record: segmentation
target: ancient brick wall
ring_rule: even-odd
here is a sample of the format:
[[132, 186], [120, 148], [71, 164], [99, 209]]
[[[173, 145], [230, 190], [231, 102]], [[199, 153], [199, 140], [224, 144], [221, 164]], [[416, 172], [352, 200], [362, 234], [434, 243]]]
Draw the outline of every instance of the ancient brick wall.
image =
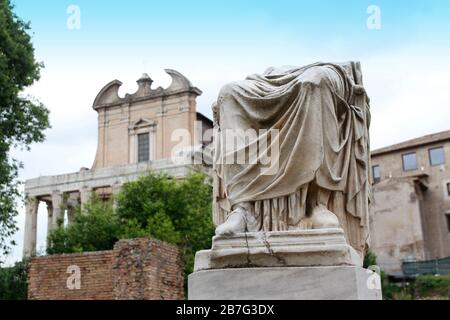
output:
[[177, 247], [160, 241], [143, 239], [134, 239], [130, 240], [122, 240], [116, 243], [115, 247], [116, 257], [113, 268], [113, 278], [115, 299], [143, 299], [147, 300], [164, 299], [184, 299], [183, 278], [183, 273], [181, 265], [181, 259], [179, 251]]
[[28, 278], [28, 299], [68, 299], [93, 299], [97, 300], [114, 299], [184, 299], [183, 280], [183, 271], [180, 253], [177, 247], [163, 242], [151, 239], [139, 238], [140, 239], [122, 240], [116, 243], [113, 250], [72, 254], [65, 254], [36, 257], [31, 260]]
[[[33, 258], [31, 262], [28, 277], [29, 282], [28, 291], [28, 299], [113, 299], [112, 265], [113, 261], [113, 251], [101, 251], [76, 254], [70, 254], [52, 255]], [[76, 284], [77, 270], [72, 270], [79, 267], [79, 288], [75, 288]]]

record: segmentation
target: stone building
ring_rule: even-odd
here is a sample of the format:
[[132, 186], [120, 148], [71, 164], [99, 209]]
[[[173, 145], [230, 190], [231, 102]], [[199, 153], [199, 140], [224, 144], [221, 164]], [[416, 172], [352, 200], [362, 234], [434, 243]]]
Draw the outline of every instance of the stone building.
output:
[[119, 97], [118, 90], [122, 83], [117, 80], [112, 81], [102, 88], [95, 99], [92, 107], [98, 114], [98, 142], [95, 160], [91, 169], [81, 168], [79, 172], [52, 176], [43, 176], [25, 181], [26, 207], [26, 216], [23, 252], [24, 256], [34, 255], [36, 248], [38, 202], [45, 202], [47, 206], [48, 218], [47, 233], [55, 228], [66, 215], [69, 225], [73, 220], [75, 206], [86, 203], [92, 192], [96, 192], [100, 197], [107, 198], [118, 191], [124, 182], [136, 179], [140, 175], [150, 170], [157, 171], [164, 171], [175, 177], [184, 177], [190, 169], [190, 165], [172, 161], [174, 151], [201, 147], [210, 142], [212, 135], [208, 135], [207, 130], [212, 128], [212, 121], [196, 111], [196, 99], [202, 92], [191, 84], [189, 80], [177, 71], [165, 69], [172, 79], [171, 85], [164, 89], [160, 87], [152, 89], [152, 80], [146, 73], [137, 81], [139, 89], [133, 94], [126, 94], [123, 98]]
[[450, 256], [450, 131], [446, 131], [414, 139], [373, 151], [372, 153], [373, 199], [370, 218], [371, 226], [372, 249], [377, 256], [378, 264], [390, 275], [401, 275], [401, 265], [403, 260], [426, 260], [446, 257]]

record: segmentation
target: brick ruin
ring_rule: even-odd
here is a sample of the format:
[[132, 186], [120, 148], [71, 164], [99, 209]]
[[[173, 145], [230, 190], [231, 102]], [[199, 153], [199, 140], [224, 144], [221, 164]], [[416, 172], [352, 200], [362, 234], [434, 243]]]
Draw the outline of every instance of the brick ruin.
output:
[[140, 238], [139, 239], [121, 240], [116, 243], [113, 250], [70, 254], [59, 254], [32, 258], [29, 269], [28, 278], [28, 299], [37, 300], [123, 300], [149, 300], [184, 299], [183, 276], [183, 269], [179, 250], [176, 246], [152, 239]]

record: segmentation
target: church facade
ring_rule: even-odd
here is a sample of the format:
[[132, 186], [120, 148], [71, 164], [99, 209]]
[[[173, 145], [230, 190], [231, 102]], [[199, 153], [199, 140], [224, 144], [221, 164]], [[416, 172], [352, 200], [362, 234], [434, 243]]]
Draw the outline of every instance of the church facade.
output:
[[54, 229], [65, 215], [69, 224], [73, 221], [76, 207], [87, 202], [92, 192], [105, 199], [119, 191], [123, 183], [137, 179], [141, 175], [149, 171], [163, 171], [177, 178], [183, 178], [191, 169], [190, 164], [171, 161], [175, 150], [182, 150], [188, 148], [201, 148], [212, 141], [206, 131], [213, 128], [212, 121], [196, 111], [196, 99], [202, 92], [180, 73], [174, 70], [165, 69], [172, 79], [171, 85], [164, 89], [160, 87], [152, 89], [152, 79], [145, 73], [137, 80], [138, 90], [133, 94], [126, 94], [123, 98], [119, 97], [118, 90], [122, 83], [117, 80], [112, 81], [102, 88], [95, 99], [92, 107], [98, 114], [98, 142], [96, 156], [91, 168], [81, 168], [79, 172], [50, 176], [43, 176], [27, 180], [25, 184], [26, 201], [25, 206], [26, 211], [23, 256], [35, 255], [36, 249], [37, 223], [38, 206], [41, 201], [46, 204], [48, 217], [47, 234]]

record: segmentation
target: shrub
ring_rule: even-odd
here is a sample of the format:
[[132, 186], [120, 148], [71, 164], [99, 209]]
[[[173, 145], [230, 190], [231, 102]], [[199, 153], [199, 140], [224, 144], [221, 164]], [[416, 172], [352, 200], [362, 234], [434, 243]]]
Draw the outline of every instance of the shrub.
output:
[[27, 261], [22, 261], [14, 263], [16, 264], [12, 267], [8, 267], [0, 268], [0, 300], [23, 300], [27, 299], [27, 273], [28, 265]]
[[450, 276], [425, 275], [423, 275], [416, 278], [415, 285], [417, 295], [422, 298], [429, 297], [442, 297], [447, 298], [450, 293]]
[[214, 228], [212, 220], [212, 188], [209, 178], [202, 173], [194, 172], [182, 180], [176, 180], [167, 175], [150, 173], [137, 180], [124, 185], [117, 198], [117, 213], [121, 220], [127, 221], [131, 220], [137, 222], [141, 228], [147, 230], [147, 234], [161, 240], [176, 244], [181, 248], [184, 258], [186, 275], [192, 272], [194, 263], [195, 251], [211, 247], [211, 240], [214, 233]]
[[122, 226], [118, 218], [113, 209], [112, 201], [103, 202], [94, 195], [91, 199], [82, 209], [78, 208], [75, 215], [74, 223], [67, 227], [61, 226], [51, 232], [48, 239], [49, 243], [47, 253], [51, 254], [62, 253], [69, 253], [89, 251], [107, 250], [112, 249], [114, 243], [119, 240], [119, 236]]
[[104, 250], [111, 250], [118, 239], [125, 239], [141, 237], [151, 237], [177, 245], [183, 254], [185, 274], [192, 273], [196, 251], [211, 247], [211, 240], [214, 233], [214, 227], [212, 221], [212, 188], [208, 177], [201, 173], [193, 173], [182, 180], [176, 180], [164, 174], [149, 173], [132, 182], [125, 183], [116, 198], [118, 208], [114, 210], [113, 201], [103, 202], [94, 195], [84, 207], [77, 210], [74, 223], [67, 227], [61, 226], [50, 233], [47, 253], [52, 254]]

